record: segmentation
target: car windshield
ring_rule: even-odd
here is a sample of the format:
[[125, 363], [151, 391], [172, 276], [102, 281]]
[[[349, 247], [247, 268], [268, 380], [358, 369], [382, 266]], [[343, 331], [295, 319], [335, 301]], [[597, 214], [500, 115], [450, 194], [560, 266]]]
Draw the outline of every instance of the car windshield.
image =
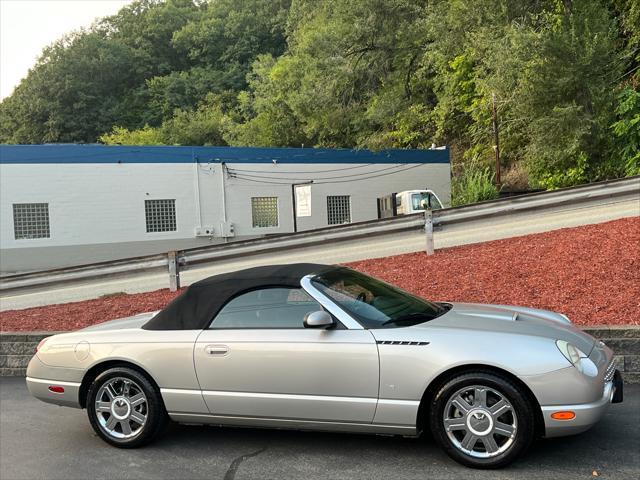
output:
[[442, 206], [436, 197], [432, 193], [428, 192], [424, 192], [420, 193], [412, 194], [412, 206], [414, 210], [423, 210], [429, 208], [434, 210], [441, 209]]
[[417, 297], [384, 282], [347, 268], [336, 268], [318, 275], [312, 279], [313, 285], [326, 295], [368, 329], [404, 327], [426, 322], [446, 313], [449, 309], [448, 305], [434, 303]]

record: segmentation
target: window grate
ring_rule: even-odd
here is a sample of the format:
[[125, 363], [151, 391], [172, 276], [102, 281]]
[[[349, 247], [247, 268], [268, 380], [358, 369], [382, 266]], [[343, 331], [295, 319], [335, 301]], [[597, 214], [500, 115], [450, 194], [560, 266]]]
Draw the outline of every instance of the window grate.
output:
[[328, 225], [351, 223], [350, 196], [346, 195], [341, 196], [327, 196], [327, 209]]
[[278, 227], [278, 197], [251, 197], [252, 217], [252, 223], [254, 228], [274, 227]]
[[50, 238], [50, 231], [48, 203], [25, 203], [21, 204], [13, 204], [14, 233], [15, 239], [25, 239]]
[[145, 200], [146, 229], [147, 233], [158, 232], [176, 231], [176, 220], [175, 199], [162, 199], [158, 200]]

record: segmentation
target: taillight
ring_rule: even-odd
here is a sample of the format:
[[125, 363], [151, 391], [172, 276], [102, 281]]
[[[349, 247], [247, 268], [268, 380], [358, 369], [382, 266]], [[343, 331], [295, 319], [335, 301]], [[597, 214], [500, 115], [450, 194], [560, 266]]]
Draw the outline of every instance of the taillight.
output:
[[36, 348], [36, 353], [40, 350], [48, 338], [49, 337], [42, 339], [38, 344]]

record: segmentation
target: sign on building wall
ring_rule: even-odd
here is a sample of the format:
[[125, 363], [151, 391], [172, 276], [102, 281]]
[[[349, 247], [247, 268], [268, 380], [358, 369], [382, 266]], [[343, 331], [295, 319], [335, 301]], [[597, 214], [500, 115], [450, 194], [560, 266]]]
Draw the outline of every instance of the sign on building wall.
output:
[[311, 185], [295, 185], [296, 209], [296, 215], [299, 217], [307, 217], [311, 216]]

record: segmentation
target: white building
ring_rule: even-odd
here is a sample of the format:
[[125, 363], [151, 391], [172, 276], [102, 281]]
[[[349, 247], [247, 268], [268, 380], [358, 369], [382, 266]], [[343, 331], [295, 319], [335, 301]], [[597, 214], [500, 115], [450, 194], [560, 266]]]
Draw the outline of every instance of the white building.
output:
[[169, 251], [272, 234], [280, 234], [378, 218], [377, 197], [402, 190], [430, 188], [447, 204], [450, 198], [450, 166], [448, 150], [397, 150], [374, 152], [364, 150], [231, 148], [213, 147], [138, 147], [87, 145], [1, 145], [0, 150], [0, 265], [3, 273], [53, 268]]

